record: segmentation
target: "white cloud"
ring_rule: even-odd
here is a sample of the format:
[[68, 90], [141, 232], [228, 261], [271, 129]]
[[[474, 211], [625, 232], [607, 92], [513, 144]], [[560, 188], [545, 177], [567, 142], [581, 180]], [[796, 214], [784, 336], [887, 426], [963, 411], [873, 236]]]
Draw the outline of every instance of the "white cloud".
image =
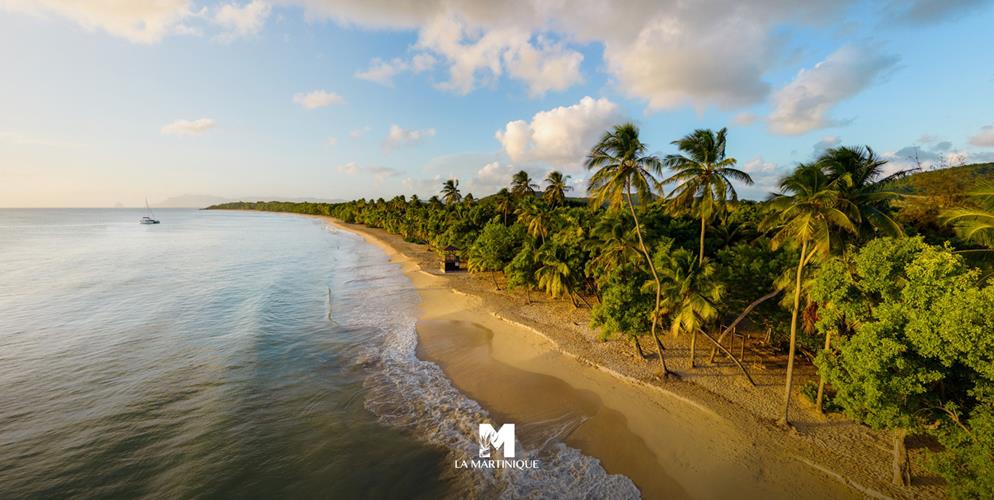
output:
[[566, 89], [582, 80], [579, 70], [583, 55], [559, 43], [553, 43], [540, 36], [533, 45], [531, 32], [513, 24], [482, 30], [469, 25], [463, 17], [454, 15], [439, 15], [428, 21], [421, 29], [416, 46], [422, 50], [430, 51], [442, 57], [449, 66], [449, 80], [436, 85], [440, 88], [465, 95], [481, 84], [488, 85], [494, 82], [506, 72], [510, 78], [524, 82], [533, 96], [552, 90], [557, 91]]
[[330, 137], [326, 140], [326, 144], [330, 146], [334, 146], [338, 144], [338, 139], [335, 137]]
[[735, 124], [739, 125], [746, 126], [753, 124], [759, 118], [756, 114], [749, 112], [744, 112], [736, 114], [733, 120]]
[[482, 188], [487, 187], [497, 189], [500, 187], [508, 185], [514, 173], [518, 171], [513, 165], [502, 164], [498, 161], [488, 163], [478, 170], [474, 182]]
[[435, 136], [436, 130], [432, 128], [418, 130], [412, 129], [405, 129], [393, 123], [389, 129], [388, 135], [383, 145], [388, 149], [392, 149], [401, 147], [412, 146], [419, 144], [427, 138]]
[[884, 17], [888, 19], [894, 19], [897, 23], [912, 25], [920, 25], [931, 24], [961, 17], [971, 11], [990, 3], [990, 0], [890, 0], [883, 9]]
[[336, 170], [340, 173], [352, 176], [361, 174], [370, 176], [378, 182], [381, 182], [387, 179], [399, 176], [401, 172], [395, 169], [388, 167], [372, 165], [366, 166], [361, 166], [355, 162], [348, 162], [348, 163], [336, 166]]
[[370, 63], [369, 69], [357, 72], [353, 75], [358, 78], [391, 87], [393, 86], [393, 78], [400, 73], [407, 70], [408, 66], [407, 62], [399, 58], [394, 59], [389, 61], [385, 61], [375, 57]]
[[293, 96], [293, 102], [307, 109], [314, 109], [326, 107], [335, 104], [343, 103], [344, 99], [339, 95], [335, 93], [322, 90], [316, 90], [308, 93], [298, 93]]
[[253, 0], [242, 6], [235, 4], [226, 4], [220, 7], [214, 17], [214, 22], [225, 28], [228, 31], [219, 37], [227, 42], [237, 37], [254, 35], [260, 32], [271, 11], [270, 4], [257, 0]]
[[171, 33], [190, 29], [181, 25], [185, 19], [198, 15], [190, 9], [190, 0], [125, 1], [117, 0], [5, 0], [0, 2], [0, 9], [36, 15], [54, 15], [70, 19], [88, 30], [99, 30], [138, 43], [155, 43]]
[[595, 99], [588, 96], [583, 98], [576, 104], [535, 113], [530, 122], [519, 120], [507, 123], [504, 129], [496, 132], [496, 138], [500, 141], [507, 156], [515, 163], [536, 162], [548, 163], [566, 168], [578, 168], [591, 147], [600, 135], [623, 118], [617, 105], [605, 98]]
[[371, 131], [371, 127], [366, 126], [351, 130], [349, 134], [350, 139], [355, 140], [360, 139]]
[[989, 125], [987, 126], [983, 126], [978, 133], [969, 138], [969, 144], [980, 147], [994, 147], [994, 126]]
[[843, 121], [830, 117], [829, 113], [834, 105], [853, 96], [876, 82], [895, 67], [897, 60], [896, 56], [885, 55], [870, 47], [844, 46], [810, 69], [802, 69], [794, 80], [776, 92], [773, 98], [773, 110], [769, 117], [769, 124], [772, 131], [783, 134], [799, 134], [817, 129], [840, 125]]
[[409, 71], [415, 73], [419, 73], [430, 70], [434, 66], [436, 62], [435, 58], [429, 54], [421, 53], [412, 57], [410, 61], [399, 58], [395, 58], [388, 61], [377, 58], [371, 59], [369, 67], [365, 70], [354, 73], [355, 77], [376, 83], [389, 87], [393, 87], [393, 79], [401, 73]]
[[195, 120], [177, 120], [171, 123], [164, 125], [160, 130], [163, 135], [198, 135], [206, 132], [215, 127], [215, 120], [208, 118], [202, 118]]

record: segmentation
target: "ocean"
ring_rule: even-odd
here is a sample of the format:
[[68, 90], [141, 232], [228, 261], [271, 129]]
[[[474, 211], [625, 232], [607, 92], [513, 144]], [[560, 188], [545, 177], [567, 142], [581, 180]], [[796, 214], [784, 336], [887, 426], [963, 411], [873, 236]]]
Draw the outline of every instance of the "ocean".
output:
[[138, 225], [141, 209], [0, 209], [0, 496], [14, 498], [399, 498], [560, 496], [633, 497], [639, 493], [626, 477], [607, 474], [596, 460], [555, 441], [518, 454], [543, 461], [538, 471], [495, 471], [454, 469], [453, 462], [477, 452], [477, 424], [488, 419], [486, 410], [453, 388], [437, 365], [416, 359], [418, 297], [408, 279], [376, 248], [317, 219], [278, 214], [171, 209], [157, 211], [162, 225]]

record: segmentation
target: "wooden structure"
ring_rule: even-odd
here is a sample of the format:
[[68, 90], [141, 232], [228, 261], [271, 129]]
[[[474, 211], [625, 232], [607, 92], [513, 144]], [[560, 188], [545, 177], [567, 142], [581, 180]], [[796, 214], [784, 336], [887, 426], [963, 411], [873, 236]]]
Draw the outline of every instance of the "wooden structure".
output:
[[451, 272], [463, 270], [458, 253], [458, 249], [451, 245], [444, 249], [445, 254], [442, 268], [442, 272], [446, 273]]

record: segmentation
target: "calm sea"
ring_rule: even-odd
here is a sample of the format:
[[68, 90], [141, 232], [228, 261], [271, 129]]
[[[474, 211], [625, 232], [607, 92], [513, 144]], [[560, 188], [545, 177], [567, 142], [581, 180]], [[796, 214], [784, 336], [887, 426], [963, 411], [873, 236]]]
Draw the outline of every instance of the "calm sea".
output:
[[454, 471], [452, 460], [477, 449], [476, 428], [487, 412], [454, 389], [438, 367], [415, 357], [417, 297], [409, 282], [381, 252], [353, 235], [327, 228], [320, 220], [277, 214], [183, 210], [159, 210], [160, 225], [139, 226], [140, 209], [0, 209], [0, 497], [151, 498], [429, 498], [452, 496], [576, 495], [629, 496], [637, 493], [625, 477], [607, 475], [595, 460], [556, 442], [533, 452], [548, 464], [541, 471], [517, 474]]

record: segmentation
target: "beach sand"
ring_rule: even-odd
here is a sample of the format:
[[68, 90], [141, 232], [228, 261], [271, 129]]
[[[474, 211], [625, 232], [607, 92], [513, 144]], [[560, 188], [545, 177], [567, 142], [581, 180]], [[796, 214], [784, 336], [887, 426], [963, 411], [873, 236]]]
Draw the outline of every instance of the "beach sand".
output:
[[[513, 422], [518, 425], [518, 439], [527, 445], [529, 426], [544, 422], [561, 422], [566, 443], [600, 460], [608, 472], [624, 474], [633, 480], [647, 498], [940, 498], [942, 489], [931, 483], [903, 489], [889, 485], [889, 452], [887, 440], [841, 418], [800, 420], [797, 431], [788, 432], [772, 425], [772, 419], [747, 405], [763, 391], [747, 389], [732, 369], [710, 374], [725, 388], [743, 396], [744, 405], [697, 383], [703, 376], [684, 375], [689, 381], [659, 383], [651, 378], [651, 366], [627, 355], [631, 348], [613, 343], [614, 357], [594, 358], [569, 335], [579, 324], [557, 330], [544, 323], [514, 316], [517, 306], [484, 293], [485, 283], [463, 273], [445, 276], [432, 267], [433, 255], [422, 246], [410, 244], [384, 232], [328, 219], [332, 226], [358, 234], [388, 254], [410, 279], [421, 297], [418, 357], [438, 363], [454, 385], [489, 411], [498, 423]], [[679, 364], [678, 350], [668, 343], [668, 352]], [[760, 381], [761, 390], [776, 391], [776, 385]], [[546, 439], [547, 429], [534, 438]], [[583, 343], [604, 344], [584, 338]]]

